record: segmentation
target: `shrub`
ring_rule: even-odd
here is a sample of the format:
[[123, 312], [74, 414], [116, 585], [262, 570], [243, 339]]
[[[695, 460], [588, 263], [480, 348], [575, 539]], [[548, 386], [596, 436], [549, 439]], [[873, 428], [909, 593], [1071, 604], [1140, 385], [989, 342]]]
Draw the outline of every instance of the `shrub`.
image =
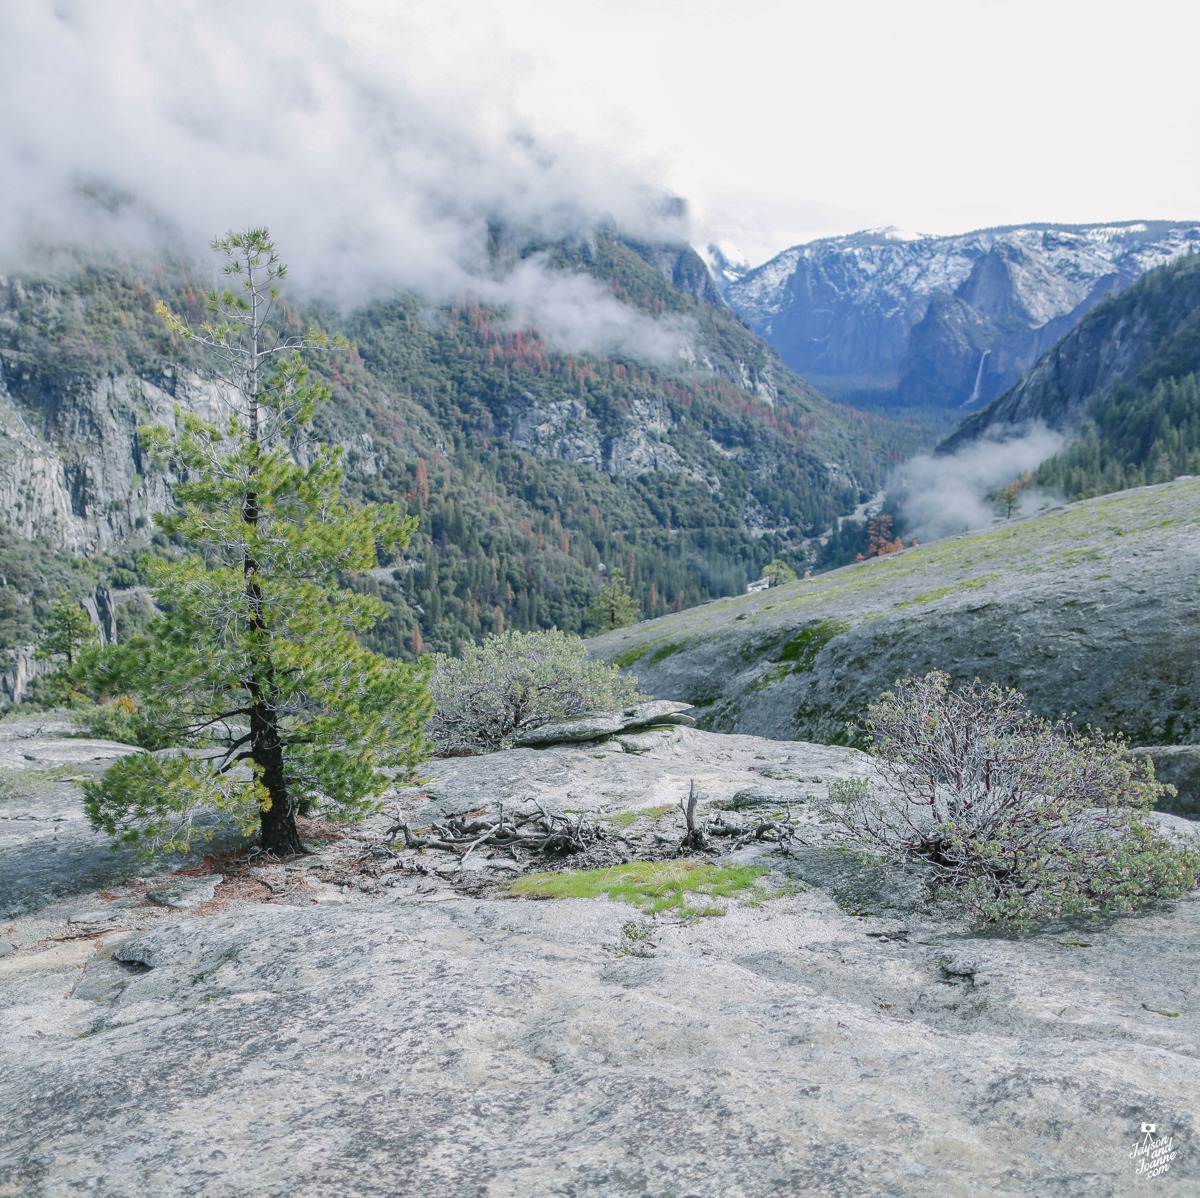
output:
[[615, 711], [637, 699], [636, 681], [621, 674], [615, 667], [589, 658], [581, 638], [554, 630], [528, 633], [509, 632], [487, 637], [481, 645], [468, 646], [458, 659], [436, 654], [431, 689], [436, 708], [428, 731], [440, 751], [489, 752], [510, 745], [519, 733], [556, 719], [600, 711]]
[[850, 840], [890, 858], [926, 861], [940, 885], [983, 920], [1016, 924], [1057, 915], [1132, 910], [1151, 897], [1174, 897], [1200, 882], [1200, 854], [1159, 829], [1148, 813], [1158, 798], [1174, 789], [1155, 782], [1149, 759], [1125, 760], [1123, 741], [1030, 715], [1018, 691], [974, 683], [951, 692], [947, 674], [938, 672], [899, 683], [870, 707], [865, 729], [872, 738], [883, 787], [876, 789], [860, 780], [832, 785], [826, 815]]
[[174, 747], [179, 743], [179, 738], [171, 728], [156, 720], [140, 707], [131, 696], [122, 695], [113, 700], [85, 707], [75, 716], [74, 723], [77, 730], [86, 736], [105, 739], [153, 750]]

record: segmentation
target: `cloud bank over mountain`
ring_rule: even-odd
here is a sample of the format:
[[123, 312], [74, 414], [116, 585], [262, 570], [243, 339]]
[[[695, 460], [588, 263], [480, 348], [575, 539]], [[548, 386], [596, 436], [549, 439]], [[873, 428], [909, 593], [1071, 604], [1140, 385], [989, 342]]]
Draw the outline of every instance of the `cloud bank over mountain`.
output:
[[[970, 443], [947, 455], [927, 454], [917, 456], [902, 464], [888, 488], [898, 498], [907, 528], [923, 542], [990, 525], [995, 518], [994, 506], [986, 497], [989, 490], [1004, 487], [1062, 450], [1067, 441], [1066, 435], [1035, 422], [1018, 429], [999, 428], [993, 436]], [[1038, 492], [1022, 491], [1021, 510], [1029, 513], [1059, 500]]]
[[[134, 0], [117, 5], [61, 0], [57, 3], [5, 6], [0, 15], [0, 183], [0, 265], [13, 266], [32, 239], [108, 245], [120, 251], [180, 243], [199, 257], [207, 239], [231, 227], [268, 224], [300, 285], [347, 303], [402, 286], [438, 300], [472, 292], [546, 322], [551, 333], [587, 349], [648, 340], [621, 306], [585, 279], [545, 296], [529, 266], [501, 282], [488, 259], [488, 232], [498, 226], [529, 238], [584, 237], [606, 220], [640, 236], [678, 238], [686, 234], [681, 208], [644, 169], [559, 134], [543, 137], [519, 109], [514, 82], [529, 65], [498, 42], [499, 32], [477, 6], [440, 4], [434, 21], [428, 5], [266, 0], [248, 6], [229, 0], [164, 4]], [[649, 333], [647, 348], [674, 343], [669, 329]]]

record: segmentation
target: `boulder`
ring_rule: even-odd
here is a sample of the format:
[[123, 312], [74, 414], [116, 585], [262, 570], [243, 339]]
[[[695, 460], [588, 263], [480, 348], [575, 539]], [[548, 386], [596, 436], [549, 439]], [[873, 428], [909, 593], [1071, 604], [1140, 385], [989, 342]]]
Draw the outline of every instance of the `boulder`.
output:
[[780, 793], [778, 789], [753, 785], [739, 790], [725, 803], [730, 810], [741, 810], [756, 808], [779, 808], [794, 800]]
[[630, 731], [655, 725], [670, 724], [692, 725], [695, 721], [693, 717], [683, 714], [693, 708], [692, 704], [668, 700], [654, 700], [622, 710], [621, 715], [624, 730]]
[[608, 714], [588, 714], [549, 722], [521, 734], [515, 742], [517, 747], [534, 747], [585, 742], [602, 738], [623, 730], [624, 724], [620, 716]]
[[614, 738], [625, 752], [636, 754], [648, 753], [679, 742], [679, 727], [673, 725], [636, 730], [620, 734]]

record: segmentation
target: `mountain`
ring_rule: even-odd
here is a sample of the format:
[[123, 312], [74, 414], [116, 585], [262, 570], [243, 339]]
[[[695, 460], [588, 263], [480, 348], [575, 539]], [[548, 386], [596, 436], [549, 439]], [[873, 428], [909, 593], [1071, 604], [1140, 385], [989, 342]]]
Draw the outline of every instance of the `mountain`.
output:
[[717, 273], [730, 306], [777, 349], [786, 364], [836, 399], [866, 405], [977, 408], [1005, 391], [1098, 302], [1130, 285], [1141, 275], [1200, 246], [1200, 223], [1137, 222], [1106, 225], [1030, 225], [982, 230], [958, 236], [907, 235], [894, 230], [871, 231], [798, 245], [745, 274]]
[[[728, 598], [590, 640], [595, 655], [631, 669], [649, 693], [695, 703], [702, 729], [843, 744], [874, 699], [897, 679], [944, 668], [958, 680], [977, 678], [1022, 690], [1034, 711], [1049, 718], [1075, 711], [1079, 722], [1124, 733], [1141, 745], [1200, 744], [1200, 623], [1196, 618], [1195, 582], [1200, 543], [1200, 478], [1109, 495], [892, 554], [754, 594]], [[1200, 811], [1198, 791], [1189, 814]]]
[[[404, 294], [345, 315], [313, 305], [287, 313], [297, 328], [313, 319], [352, 338], [355, 351], [316, 360], [335, 393], [320, 417], [319, 434], [344, 446], [350, 483], [365, 498], [403, 501], [421, 524], [407, 557], [363, 584], [379, 591], [393, 612], [376, 633], [376, 646], [399, 654], [446, 648], [505, 627], [580, 629], [583, 613], [607, 571], [623, 571], [648, 616], [738, 591], [775, 555], [802, 560], [810, 539], [876, 489], [889, 463], [914, 448], [917, 430], [833, 405], [799, 379], [707, 289], [704, 264], [686, 247], [633, 245], [610, 233], [586, 241], [524, 247], [548, 279], [600, 285], [630, 347], [570, 351], [509, 313], [469, 295], [439, 307]], [[219, 398], [153, 312], [157, 297], [200, 319], [196, 266], [180, 260], [116, 267], [83, 260], [63, 274], [8, 276], [0, 287], [0, 504], [10, 535], [73, 551], [87, 562], [93, 584], [117, 560], [123, 585], [139, 581], [131, 547], [151, 539], [153, 514], [168, 502], [166, 480], [142, 454], [138, 426], [171, 419], [175, 403], [215, 414]], [[10, 648], [36, 628], [40, 605], [25, 595], [4, 630]]]
[[1096, 308], [1034, 366], [1019, 384], [967, 420], [938, 449], [947, 454], [981, 438], [999, 439], [1036, 421], [1072, 436], [1073, 443], [1037, 470], [1035, 484], [1074, 499], [1200, 472], [1200, 255], [1191, 255], [1150, 273], [1132, 287]]

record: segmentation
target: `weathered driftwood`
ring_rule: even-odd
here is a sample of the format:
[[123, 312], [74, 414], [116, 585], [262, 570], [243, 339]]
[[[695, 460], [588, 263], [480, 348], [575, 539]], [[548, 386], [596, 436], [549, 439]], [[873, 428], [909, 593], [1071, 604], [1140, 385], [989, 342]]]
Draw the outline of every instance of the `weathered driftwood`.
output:
[[679, 807], [684, 816], [686, 829], [680, 848], [681, 852], [709, 848], [711, 838], [727, 838], [733, 840], [731, 851], [740, 848], [754, 840], [776, 843], [785, 853], [792, 841], [799, 841], [788, 808], [784, 819], [760, 819], [746, 823], [724, 812], [719, 812], [711, 818], [701, 821], [696, 819], [696, 808], [702, 793], [697, 789], [694, 780], [690, 780], [688, 798], [680, 800]]
[[478, 847], [485, 846], [503, 849], [515, 858], [518, 850], [567, 854], [577, 853], [606, 838], [606, 832], [582, 813], [572, 817], [547, 811], [535, 801], [535, 811], [522, 811], [507, 817], [501, 804], [496, 815], [475, 816], [453, 815], [432, 823], [425, 833], [415, 832], [407, 822], [398, 821], [389, 831], [389, 837], [402, 836], [407, 849], [435, 849], [460, 854], [464, 862]]
[[689, 792], [686, 799], [681, 799], [679, 805], [685, 819], [686, 831], [680, 846], [681, 851], [695, 851], [709, 847], [704, 825], [697, 823], [695, 816], [697, 804], [701, 796], [701, 792], [697, 788], [693, 778], [689, 782]]

